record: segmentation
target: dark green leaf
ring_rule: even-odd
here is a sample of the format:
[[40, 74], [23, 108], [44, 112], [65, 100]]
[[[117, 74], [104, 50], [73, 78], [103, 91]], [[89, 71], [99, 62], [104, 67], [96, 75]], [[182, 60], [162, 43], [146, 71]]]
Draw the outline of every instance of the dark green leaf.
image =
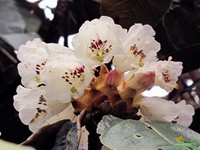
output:
[[155, 27], [169, 8], [170, 4], [171, 4], [171, 0], [163, 0], [165, 1], [157, 0], [110, 0], [102, 0], [101, 3], [101, 13], [102, 15], [106, 15], [112, 17], [115, 21], [127, 29], [135, 23], [138, 23], [149, 24]]
[[135, 120], [129, 120], [131, 119], [125, 120], [119, 119], [109, 115], [103, 117], [102, 121], [98, 124], [97, 133], [101, 134], [100, 138], [101, 142], [106, 146], [112, 149], [119, 150], [131, 150], [135, 149], [140, 150], [200, 150], [199, 144], [200, 142], [200, 135], [197, 133], [185, 127], [179, 125], [166, 122], [160, 122], [156, 121], [148, 122], [143, 122]]

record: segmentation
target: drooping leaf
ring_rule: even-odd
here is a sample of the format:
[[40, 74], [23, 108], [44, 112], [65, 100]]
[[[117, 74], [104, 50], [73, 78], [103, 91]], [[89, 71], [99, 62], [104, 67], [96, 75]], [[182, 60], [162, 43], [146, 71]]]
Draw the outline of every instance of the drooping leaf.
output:
[[169, 8], [170, 4], [171, 4], [171, 0], [166, 0], [162, 1], [158, 0], [113, 0], [102, 0], [101, 3], [101, 13], [102, 15], [106, 15], [111, 17], [118, 23], [127, 29], [135, 23], [138, 23], [149, 24], [155, 27]]
[[155, 121], [153, 122], [143, 122], [135, 120], [124, 120], [116, 118], [112, 116], [108, 115], [103, 117], [102, 121], [98, 124], [97, 133], [101, 134], [100, 138], [101, 142], [106, 146], [112, 149], [119, 150], [131, 150], [135, 149], [140, 150], [200, 150], [200, 135], [197, 133], [185, 127], [171, 123]]

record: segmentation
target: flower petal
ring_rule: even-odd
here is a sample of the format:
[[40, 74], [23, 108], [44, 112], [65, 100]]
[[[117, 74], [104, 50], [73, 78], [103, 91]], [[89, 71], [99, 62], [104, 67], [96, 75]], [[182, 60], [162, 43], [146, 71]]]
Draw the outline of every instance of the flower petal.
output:
[[177, 87], [176, 81], [177, 82], [179, 76], [181, 75], [183, 66], [182, 67], [182, 62], [176, 62], [169, 60], [167, 61], [160, 61], [152, 63], [149, 67], [150, 70], [155, 70], [156, 76], [155, 81], [155, 85], [159, 86], [169, 92], [175, 88]]
[[56, 55], [56, 56], [49, 58], [44, 68], [41, 73], [41, 79], [45, 85], [44, 89], [45, 89], [46, 93], [49, 97], [57, 99], [63, 102], [67, 102], [71, 101], [71, 97], [72, 97], [76, 98], [81, 96], [84, 90], [89, 84], [93, 77], [93, 75], [92, 71], [82, 64], [81, 64], [80, 60], [73, 55], [66, 55], [68, 56], [62, 55]]
[[183, 100], [178, 103], [177, 104], [178, 106], [177, 107], [179, 108], [180, 114], [174, 121], [177, 121], [179, 125], [180, 124], [184, 126], [189, 127], [193, 120], [192, 116], [193, 116], [195, 112], [193, 107], [192, 105], [188, 105], [187, 106], [186, 101]]
[[182, 101], [177, 104], [176, 104], [172, 101], [168, 101], [163, 99], [157, 98], [145, 98], [142, 100], [142, 104], [140, 106], [140, 110], [142, 114], [145, 117], [149, 120], [154, 120], [171, 122], [179, 124], [187, 127], [191, 124], [192, 120], [192, 116], [194, 115], [194, 108], [190, 105], [185, 105], [187, 104], [183, 101]]
[[61, 46], [57, 44], [47, 44], [43, 42], [39, 39], [36, 39], [32, 41], [28, 41], [25, 45], [20, 46], [17, 55], [18, 58], [21, 62], [18, 66], [19, 75], [22, 77], [22, 84], [26, 87], [35, 87], [39, 85], [39, 84], [43, 84], [40, 77], [41, 73], [41, 72], [44, 68], [47, 61], [50, 57], [53, 57], [57, 55], [65, 55], [74, 54], [74, 51], [67, 48], [63, 46]]
[[133, 77], [129, 79], [127, 79], [127, 82], [125, 79], [125, 83], [126, 81], [124, 88], [128, 88], [126, 87], [133, 89], [137, 90], [135, 91], [140, 93], [143, 92], [143, 91], [148, 89], [150, 88], [154, 85], [155, 79], [155, 72], [153, 71], [148, 71], [146, 72], [141, 72], [135, 73]]
[[95, 19], [91, 21], [86, 21], [82, 26], [79, 31], [79, 33], [74, 36], [72, 43], [78, 57], [82, 58], [82, 62], [83, 61], [87, 60], [87, 64], [88, 62], [93, 68], [98, 66], [104, 63], [109, 63], [114, 55], [119, 55], [122, 51], [122, 41], [124, 38], [126, 34], [126, 30], [121, 28], [121, 26], [114, 24], [114, 22], [111, 18], [104, 16], [99, 19]]
[[25, 88], [22, 86], [18, 86], [17, 91], [17, 95], [14, 96], [14, 106], [17, 111], [19, 111], [19, 116], [21, 120], [24, 124], [29, 125], [30, 130], [34, 132], [41, 127], [42, 127], [43, 123], [48, 119], [64, 110], [67, 106], [69, 104], [65, 103], [61, 103], [60, 101], [53, 99], [48, 99], [45, 95], [44, 89], [38, 88], [33, 89]]
[[[133, 69], [140, 67], [147, 66], [151, 63], [155, 61], [157, 61], [157, 53], [160, 49], [160, 45], [155, 39], [153, 36], [155, 35], [155, 32], [152, 27], [148, 25], [136, 24], [129, 29], [127, 36], [124, 40], [124, 54], [120, 61], [119, 57], [114, 57], [113, 63], [116, 68], [116, 70], [120, 72], [127, 71], [131, 68], [130, 67]], [[128, 67], [123, 67], [121, 66], [126, 66]]]

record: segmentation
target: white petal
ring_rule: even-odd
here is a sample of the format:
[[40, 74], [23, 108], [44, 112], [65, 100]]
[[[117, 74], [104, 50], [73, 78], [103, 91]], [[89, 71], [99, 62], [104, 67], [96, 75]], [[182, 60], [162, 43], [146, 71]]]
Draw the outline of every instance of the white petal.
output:
[[20, 46], [17, 54], [18, 59], [23, 62], [27, 62], [28, 60], [28, 62], [34, 59], [34, 60], [37, 59], [39, 60], [44, 58], [48, 57], [49, 53], [48, 49], [45, 43], [41, 41], [41, 40], [37, 38], [32, 41], [27, 41], [25, 45]]
[[74, 36], [72, 43], [76, 51], [76, 55], [84, 60], [87, 60], [87, 64], [88, 63], [93, 67], [95, 67], [101, 65], [101, 64], [110, 62], [113, 56], [115, 55], [119, 55], [122, 51], [122, 41], [124, 38], [126, 34], [126, 30], [121, 28], [121, 26], [114, 24], [114, 23], [111, 18], [107, 17], [104, 16], [99, 19], [95, 19], [91, 21], [92, 22], [87, 21], [83, 24], [79, 31], [79, 33]]
[[120, 60], [118, 57], [114, 57], [113, 61], [113, 65], [115, 66], [117, 71], [120, 72], [126, 71], [130, 70], [130, 66], [133, 70], [134, 69], [141, 67], [148, 67], [149, 64], [153, 62], [157, 61], [157, 53], [160, 49], [160, 45], [155, 39], [153, 36], [155, 35], [155, 32], [152, 27], [148, 25], [136, 24], [129, 29], [129, 30], [126, 38], [123, 40], [124, 48], [123, 54]]
[[[56, 55], [56, 56], [49, 58], [44, 68], [41, 73], [41, 79], [45, 85], [45, 90], [48, 97], [54, 98], [59, 100], [63, 102], [67, 102], [71, 101], [71, 97], [81, 96], [84, 90], [84, 88], [88, 86], [93, 77], [92, 71], [90, 71], [87, 67], [82, 65], [78, 59], [75, 56], [71, 55], [63, 56], [65, 55]], [[79, 73], [79, 68], [80, 68], [84, 69], [82, 70], [84, 71]], [[74, 93], [73, 91], [74, 88]]]
[[153, 71], [146, 71], [148, 72], [143, 72], [135, 73], [133, 77], [131, 79], [127, 80], [124, 88], [127, 88], [128, 87], [132, 89], [135, 89], [137, 93], [138, 91], [139, 93], [144, 92], [142, 91], [146, 90], [150, 88], [154, 85], [155, 79], [155, 72]]
[[140, 107], [141, 114], [149, 120], [154, 120], [172, 122], [178, 122], [176, 123], [187, 127], [191, 124], [192, 120], [192, 116], [194, 115], [194, 108], [190, 105], [186, 105], [186, 101], [182, 101], [176, 104], [172, 101], [168, 101], [163, 99], [157, 98], [144, 98]]
[[47, 44], [43, 42], [39, 39], [36, 39], [32, 41], [28, 41], [25, 45], [20, 46], [20, 47], [17, 54], [18, 57], [21, 62], [18, 66], [19, 75], [22, 77], [22, 84], [26, 87], [34, 87], [33, 85], [35, 85], [35, 87], [38, 85], [43, 83], [40, 78], [41, 72], [44, 68], [47, 61], [50, 57], [53, 57], [57, 55], [64, 55], [66, 56], [70, 54], [74, 54], [74, 51], [67, 48], [63, 46], [61, 46], [57, 44], [52, 44], [54, 43]]
[[69, 119], [73, 122], [77, 121], [76, 120], [76, 117], [74, 113], [75, 110], [74, 109], [71, 103], [69, 103], [69, 105], [65, 108], [67, 109], [65, 109], [61, 112], [53, 116], [44, 122], [43, 126], [45, 126], [51, 124], [52, 124], [61, 120], [68, 119]]
[[38, 113], [37, 108], [40, 108], [42, 110], [46, 110], [47, 106], [43, 105], [43, 103], [41, 104], [39, 104], [40, 100], [39, 102], [41, 96], [44, 95], [44, 91], [43, 91], [39, 89], [28, 89], [21, 86], [18, 86], [17, 91], [17, 95], [14, 96], [14, 106], [17, 111], [19, 111], [19, 116], [23, 123], [27, 125], [28, 125], [35, 116]]
[[182, 67], [182, 62], [165, 61], [157, 61], [159, 62], [152, 63], [149, 68], [153, 70], [155, 70], [156, 76], [155, 85], [159, 86], [169, 92], [174, 88], [175, 88], [175, 86], [179, 76], [181, 75], [183, 66]]
[[176, 104], [179, 106], [177, 106], [179, 110], [179, 114], [180, 113], [178, 118], [177, 118], [174, 120], [178, 122], [177, 123], [184, 126], [189, 127], [193, 120], [193, 119], [192, 115], [193, 116], [195, 112], [193, 106], [188, 104], [187, 105], [185, 100], [183, 100], [178, 103]]
[[17, 95], [14, 96], [14, 105], [15, 109], [19, 112], [19, 116], [21, 120], [24, 124], [29, 125], [30, 130], [33, 132], [34, 132], [40, 128], [41, 128], [45, 121], [53, 116], [54, 116], [63, 111], [68, 105], [67, 103], [62, 103], [59, 101], [54, 99], [50, 99], [46, 97], [45, 98], [45, 93], [43, 89], [39, 88], [31, 89], [25, 88], [21, 86], [18, 86], [17, 91]]
[[144, 98], [140, 107], [140, 110], [143, 115], [148, 119], [151, 120], [155, 120], [166, 121], [170, 122], [178, 116], [178, 112], [175, 108], [174, 105], [175, 105], [173, 101], [169, 101], [157, 98]]

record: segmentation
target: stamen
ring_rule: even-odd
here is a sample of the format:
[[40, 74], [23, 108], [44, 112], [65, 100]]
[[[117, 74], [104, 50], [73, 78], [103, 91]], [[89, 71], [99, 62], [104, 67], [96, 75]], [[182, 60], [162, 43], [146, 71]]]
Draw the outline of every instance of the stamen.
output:
[[39, 83], [41, 82], [40, 76], [39, 78], [37, 75], [36, 80], [36, 82]]
[[107, 47], [107, 40], [102, 41], [101, 39], [94, 40], [94, 38], [91, 43], [90, 47], [89, 47], [92, 53], [96, 53], [95, 56], [94, 60], [95, 59], [99, 61], [99, 62], [103, 62], [104, 61], [104, 57], [111, 51], [112, 47], [112, 45], [108, 45]]
[[77, 67], [74, 69], [67, 69], [69, 70], [65, 72], [63, 76], [60, 77], [66, 82], [66, 83], [70, 85], [71, 88], [72, 86], [71, 91], [73, 93], [77, 92], [77, 89], [79, 89], [80, 85], [83, 83], [84, 79], [85, 66], [83, 65], [78, 67]]
[[138, 65], [141, 67], [145, 66], [144, 65], [144, 64], [143, 60], [146, 56], [143, 51], [144, 50], [138, 50], [138, 46], [137, 48], [136, 44], [135, 44], [131, 46], [130, 49], [130, 50], [135, 57], [139, 56], [140, 57]]
[[179, 89], [179, 85], [177, 83], [175, 84], [166, 84], [169, 86], [175, 89]]
[[101, 56], [97, 56], [97, 60], [101, 62], [103, 62], [104, 58]]
[[71, 91], [73, 93], [77, 92], [77, 90], [74, 86], [73, 88], [72, 86]]
[[139, 62], [138, 66], [139, 64], [139, 67], [143, 67], [144, 66], [144, 62]]

